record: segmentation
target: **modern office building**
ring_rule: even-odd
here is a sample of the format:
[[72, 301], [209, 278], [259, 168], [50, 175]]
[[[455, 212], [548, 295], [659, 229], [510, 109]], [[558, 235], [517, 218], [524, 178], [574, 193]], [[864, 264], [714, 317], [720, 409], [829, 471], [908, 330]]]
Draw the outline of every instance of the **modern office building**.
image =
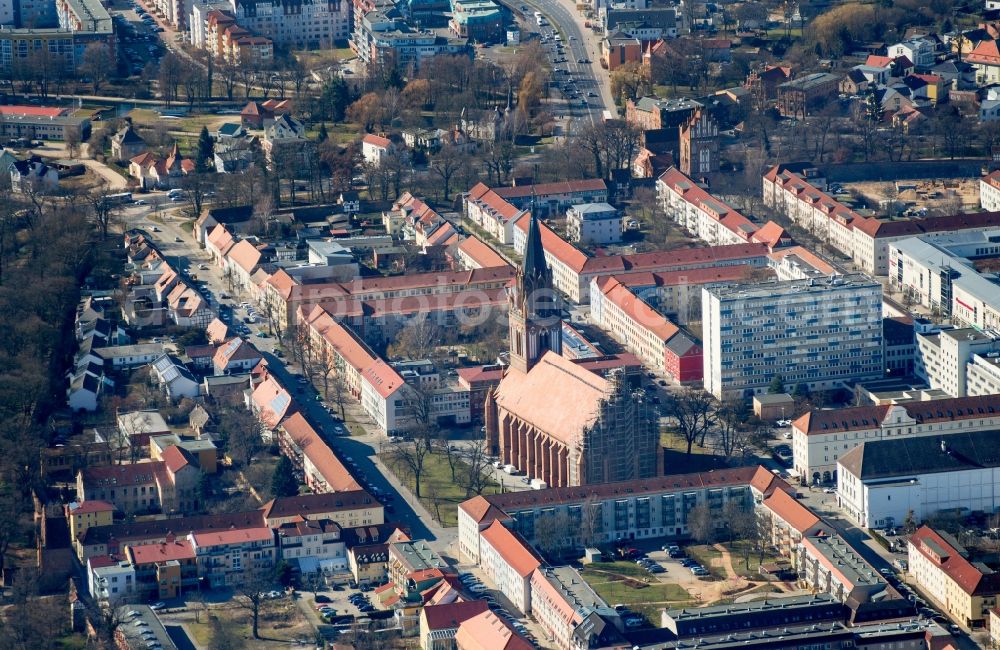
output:
[[787, 385], [802, 384], [811, 391], [834, 389], [853, 381], [877, 378], [883, 375], [882, 346], [881, 285], [860, 274], [824, 278], [756, 283], [728, 283], [704, 288], [702, 295], [704, 381], [706, 390], [718, 398], [750, 395], [764, 390], [775, 376], [780, 376]]
[[931, 388], [940, 390], [954, 397], [985, 395], [1000, 392], [1000, 368], [996, 365], [1000, 357], [1000, 337], [974, 328], [937, 329], [916, 333], [916, 356], [914, 360], [914, 374], [928, 383]]

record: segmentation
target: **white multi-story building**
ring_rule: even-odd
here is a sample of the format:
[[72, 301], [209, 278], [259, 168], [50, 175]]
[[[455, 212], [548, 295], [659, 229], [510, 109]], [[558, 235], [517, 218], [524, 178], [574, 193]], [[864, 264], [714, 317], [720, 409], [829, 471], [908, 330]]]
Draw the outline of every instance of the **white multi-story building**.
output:
[[116, 560], [108, 555], [91, 557], [87, 560], [88, 574], [88, 584], [91, 596], [99, 603], [114, 606], [120, 604], [134, 602], [137, 598], [135, 574], [135, 570], [131, 562]]
[[531, 612], [531, 577], [535, 570], [542, 566], [542, 561], [535, 553], [529, 544], [508, 528], [500, 520], [496, 520], [481, 533], [480, 556], [480, 564], [485, 574], [504, 595], [508, 597], [518, 610], [527, 614]]
[[879, 440], [938, 435], [967, 431], [1000, 429], [1000, 395], [907, 402], [898, 404], [869, 405], [837, 409], [815, 409], [801, 416], [792, 423], [793, 472], [811, 483], [836, 481], [837, 462], [842, 456], [862, 443]]
[[230, 0], [237, 23], [257, 35], [269, 38], [276, 44], [289, 46], [300, 49], [333, 48], [335, 41], [346, 41], [350, 35], [352, 3], [346, 0], [304, 0], [294, 3], [285, 3], [278, 0]]
[[891, 58], [895, 58], [904, 56], [912, 62], [917, 69], [928, 69], [934, 66], [935, 62], [935, 48], [934, 41], [929, 38], [920, 36], [912, 38], [903, 42], [892, 45], [887, 48], [887, 55]]
[[607, 244], [620, 242], [622, 235], [622, 221], [621, 214], [614, 207], [607, 203], [591, 203], [572, 206], [566, 213], [566, 222], [568, 237], [571, 242], [590, 244]]
[[929, 240], [924, 238], [909, 238], [889, 244], [889, 278], [891, 288], [904, 292], [921, 305], [936, 310], [944, 317], [949, 317], [957, 324], [970, 326], [982, 330], [1000, 330], [1000, 288], [991, 277], [983, 274], [975, 266], [972, 259], [1000, 258], [1000, 229], [981, 231], [966, 231]]
[[866, 528], [881, 528], [900, 524], [909, 517], [918, 522], [946, 510], [994, 512], [1000, 507], [1000, 435], [993, 429], [941, 435], [913, 437], [866, 442], [842, 455], [838, 462], [838, 500], [842, 508], [860, 525]]
[[763, 391], [777, 374], [789, 385], [802, 384], [810, 390], [826, 390], [843, 386], [845, 382], [877, 378], [883, 376], [882, 348], [881, 285], [860, 274], [826, 278], [758, 283], [729, 283], [703, 288], [702, 298], [704, 381], [706, 390], [720, 399], [732, 396], [743, 396]]
[[[925, 381], [934, 389], [939, 389], [954, 397], [989, 394], [997, 391], [992, 390], [996, 376], [995, 361], [1000, 355], [1000, 338], [972, 328], [944, 329], [916, 333], [916, 356], [914, 364], [914, 373]], [[973, 379], [970, 385], [970, 375]]]

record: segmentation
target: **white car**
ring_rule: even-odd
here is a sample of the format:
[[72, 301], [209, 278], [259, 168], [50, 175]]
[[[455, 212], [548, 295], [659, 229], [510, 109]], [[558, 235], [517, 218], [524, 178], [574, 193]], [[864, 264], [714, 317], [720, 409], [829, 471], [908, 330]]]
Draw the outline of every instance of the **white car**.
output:
[[790, 432], [786, 432], [783, 434], [783, 438], [786, 439], [792, 439], [793, 437], [792, 433]]

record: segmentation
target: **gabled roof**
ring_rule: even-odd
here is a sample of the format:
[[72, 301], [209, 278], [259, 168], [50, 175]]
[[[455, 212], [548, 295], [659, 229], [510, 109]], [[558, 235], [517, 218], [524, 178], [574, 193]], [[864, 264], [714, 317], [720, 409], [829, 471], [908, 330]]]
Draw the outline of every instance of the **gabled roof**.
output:
[[983, 565], [978, 566], [967, 559], [964, 549], [955, 546], [934, 530], [925, 525], [913, 534], [909, 541], [909, 546], [916, 549], [921, 554], [929, 559], [963, 591], [970, 596], [992, 596], [1000, 593], [1000, 575]]
[[249, 274], [255, 269], [260, 262], [261, 258], [261, 252], [252, 244], [246, 240], [241, 240], [233, 246], [227, 255], [228, 259], [234, 263]]
[[1000, 66], [1000, 48], [998, 48], [998, 42], [993, 40], [983, 40], [977, 44], [975, 48], [965, 57], [966, 62], [977, 65], [994, 66]]
[[189, 466], [190, 462], [184, 450], [178, 445], [174, 445], [169, 447], [162, 452], [161, 457], [167, 469], [173, 474], [175, 474], [185, 467]]
[[239, 337], [235, 337], [219, 346], [213, 357], [213, 363], [217, 369], [225, 369], [232, 363], [243, 361], [255, 361], [263, 358], [259, 351], [249, 342]]
[[392, 144], [390, 139], [374, 134], [366, 134], [362, 139], [362, 143], [384, 149], [389, 148]]
[[768, 509], [792, 528], [801, 534], [805, 534], [821, 523], [821, 519], [808, 508], [788, 493], [782, 490], [775, 490], [763, 503], [764, 507]]
[[544, 561], [537, 555], [528, 542], [517, 533], [509, 529], [499, 520], [495, 520], [487, 529], [481, 532], [481, 539], [495, 549], [504, 561], [522, 578], [528, 578]]
[[181, 539], [161, 543], [145, 544], [127, 547], [126, 553], [129, 557], [132, 564], [137, 565], [160, 563], [181, 560], [190, 560], [195, 558], [195, 552], [191, 542], [187, 539]]
[[295, 413], [286, 419], [281, 426], [284, 431], [296, 444], [301, 449], [303, 454], [322, 476], [332, 491], [337, 492], [353, 491], [360, 490], [361, 486], [347, 468], [333, 452], [329, 446], [309, 423], [301, 413]]
[[374, 362], [362, 372], [362, 376], [363, 380], [373, 387], [376, 392], [383, 398], [388, 398], [399, 390], [405, 383], [402, 377], [390, 366], [385, 361], [380, 358], [376, 358]]
[[501, 509], [496, 507], [484, 497], [480, 495], [462, 502], [458, 507], [465, 512], [477, 523], [481, 523], [484, 521], [498, 519], [510, 519]]
[[[610, 382], [549, 350], [527, 374], [511, 369], [498, 386], [496, 393], [496, 402], [498, 406], [564, 443], [572, 446], [582, 432], [597, 419], [601, 402], [612, 392]], [[559, 391], [551, 390], [558, 385]]]
[[209, 324], [206, 329], [206, 333], [209, 343], [214, 344], [219, 344], [226, 340], [228, 332], [228, 326], [218, 318], [214, 318]]
[[374, 509], [383, 506], [364, 490], [353, 490], [343, 492], [319, 494], [311, 494], [288, 497], [281, 497], [273, 499], [265, 504], [262, 509], [266, 519], [277, 519], [298, 516], [306, 518], [320, 514], [331, 512], [369, 508]]
[[205, 547], [240, 544], [259, 542], [274, 542], [274, 531], [265, 525], [260, 527], [196, 533], [192, 535], [194, 545], [198, 547]]
[[465, 621], [460, 625], [455, 638], [456, 644], [464, 650], [531, 650], [535, 647], [516, 632], [503, 620], [498, 617], [491, 611], [486, 611]]

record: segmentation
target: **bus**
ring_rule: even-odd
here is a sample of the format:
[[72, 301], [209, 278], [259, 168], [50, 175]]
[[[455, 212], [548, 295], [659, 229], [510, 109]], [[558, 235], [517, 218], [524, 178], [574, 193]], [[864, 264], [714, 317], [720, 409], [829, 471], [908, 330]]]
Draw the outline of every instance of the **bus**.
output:
[[104, 200], [108, 205], [120, 205], [133, 203], [133, 197], [131, 192], [126, 192], [122, 193], [105, 195]]

